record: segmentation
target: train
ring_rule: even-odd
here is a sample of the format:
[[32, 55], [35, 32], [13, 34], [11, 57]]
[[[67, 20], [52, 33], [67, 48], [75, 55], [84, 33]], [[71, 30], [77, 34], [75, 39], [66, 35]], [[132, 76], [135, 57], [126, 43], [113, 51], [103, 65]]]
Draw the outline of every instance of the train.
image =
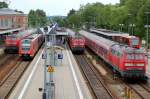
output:
[[19, 33], [14, 33], [7, 36], [6, 35], [5, 44], [5, 51], [4, 49], [5, 53], [18, 53], [19, 51], [19, 45], [21, 40], [30, 35], [33, 33], [37, 32], [36, 31], [35, 29], [29, 29], [31, 30], [26, 30], [18, 32]]
[[35, 56], [36, 52], [37, 52], [44, 41], [44, 38], [42, 34], [39, 34], [36, 33], [32, 34], [29, 36], [21, 40], [21, 41], [19, 45], [19, 56], [21, 56], [24, 60], [27, 59], [31, 59]]
[[106, 38], [110, 40], [112, 40], [119, 43], [128, 45], [128, 46], [136, 48], [140, 48], [141, 46], [140, 47], [141, 43], [139, 37], [135, 36], [132, 36], [131, 34], [131, 36], [127, 33], [125, 33], [114, 31], [103, 29], [90, 29], [90, 33], [91, 32], [99, 36]]
[[134, 48], [127, 45], [121, 44], [113, 41], [96, 35], [88, 32], [86, 31], [81, 30], [79, 33], [85, 38], [86, 42], [86, 46], [89, 48], [101, 58], [112, 67], [115, 72], [121, 75], [121, 77], [126, 78], [146, 78], [146, 74], [147, 58], [145, 55], [143, 50], [141, 49]]
[[84, 53], [85, 47], [85, 41], [84, 37], [82, 37], [78, 32], [78, 34], [72, 31], [69, 31], [69, 36], [67, 38], [68, 43], [73, 53], [77, 53], [80, 54]]

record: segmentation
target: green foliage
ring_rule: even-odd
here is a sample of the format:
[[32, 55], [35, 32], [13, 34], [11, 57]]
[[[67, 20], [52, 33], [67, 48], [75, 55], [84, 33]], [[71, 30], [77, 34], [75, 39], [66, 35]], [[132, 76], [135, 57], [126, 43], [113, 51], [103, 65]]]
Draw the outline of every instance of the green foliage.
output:
[[[121, 26], [118, 24], [125, 24], [121, 27], [123, 28], [123, 32], [127, 32], [131, 33], [132, 28], [134, 33], [133, 34], [138, 36], [142, 38], [145, 38], [146, 36], [146, 28], [143, 26], [147, 24], [147, 16], [145, 12], [150, 12], [150, 0], [120, 0], [120, 3], [118, 4], [113, 5], [109, 4], [110, 5], [106, 5], [99, 3], [95, 3], [89, 4], [89, 3], [83, 6], [83, 4], [78, 11], [72, 10], [69, 13], [66, 19], [68, 21], [66, 22], [69, 27], [73, 27], [77, 28], [82, 27], [86, 27], [87, 29], [91, 27], [103, 28], [115, 30], [120, 30]], [[130, 24], [135, 24], [135, 27], [132, 27], [131, 28]], [[149, 25], [150, 23], [150, 14], [148, 14], [149, 18]]]
[[45, 26], [47, 23], [47, 18], [45, 12], [43, 10], [37, 9], [36, 11], [32, 10], [31, 9], [28, 15], [28, 21], [30, 22], [28, 22], [30, 27], [36, 27]]
[[8, 4], [5, 2], [0, 2], [0, 8], [8, 8]]
[[63, 27], [66, 26], [66, 19], [65, 19], [60, 16], [55, 16], [52, 20], [53, 23], [57, 22], [59, 25], [59, 26]]

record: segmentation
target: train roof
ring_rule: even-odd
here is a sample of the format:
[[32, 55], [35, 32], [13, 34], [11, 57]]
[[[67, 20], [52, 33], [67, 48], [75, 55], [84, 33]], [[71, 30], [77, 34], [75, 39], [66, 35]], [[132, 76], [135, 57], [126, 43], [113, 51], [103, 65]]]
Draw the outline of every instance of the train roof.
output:
[[95, 32], [103, 35], [110, 36], [129, 36], [129, 34], [128, 33], [124, 33], [120, 32], [107, 30], [103, 29], [104, 30], [100, 29], [96, 30], [97, 29], [90, 29], [91, 32]]
[[32, 39], [36, 38], [39, 34], [32, 34], [25, 39]]
[[19, 32], [20, 33], [9, 35], [17, 38], [19, 38], [23, 36], [31, 33], [35, 33], [36, 31], [36, 29], [29, 29], [31, 30], [26, 30]]
[[102, 37], [96, 35], [88, 32], [86, 31], [81, 30], [79, 33], [85, 37], [91, 40], [100, 45], [101, 45], [106, 48], [109, 49], [109, 47], [110, 47], [115, 44], [116, 44], [116, 42], [106, 39]]
[[75, 36], [76, 33], [73, 31], [69, 29], [67, 29], [68, 35], [72, 37]]

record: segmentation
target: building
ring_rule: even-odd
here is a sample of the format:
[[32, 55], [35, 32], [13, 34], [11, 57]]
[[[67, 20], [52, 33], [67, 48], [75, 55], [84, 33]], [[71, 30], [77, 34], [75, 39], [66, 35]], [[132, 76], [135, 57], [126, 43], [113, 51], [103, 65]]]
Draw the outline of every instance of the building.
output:
[[22, 12], [20, 11], [13, 10], [8, 8], [1, 8], [0, 11], [0, 44], [2, 44], [2, 41], [3, 43], [7, 35], [17, 32], [22, 30], [27, 29], [28, 25], [28, 16]]
[[13, 10], [8, 8], [4, 8], [0, 9], [0, 31], [5, 30], [9, 30], [19, 28], [24, 28], [24, 29], [28, 27], [28, 16], [22, 12], [20, 11]]

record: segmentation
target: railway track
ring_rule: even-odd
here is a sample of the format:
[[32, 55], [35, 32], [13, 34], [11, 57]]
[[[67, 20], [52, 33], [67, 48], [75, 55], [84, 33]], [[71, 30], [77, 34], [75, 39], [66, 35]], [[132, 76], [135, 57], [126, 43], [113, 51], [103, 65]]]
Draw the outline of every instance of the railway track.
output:
[[98, 71], [96, 70], [92, 64], [88, 62], [88, 61], [84, 55], [75, 55], [75, 56], [77, 60], [77, 61], [81, 67], [82, 70], [89, 83], [89, 85], [90, 85], [95, 97], [97, 98], [95, 99], [116, 99], [115, 97], [104, 83], [103, 79], [100, 75]]
[[[10, 93], [13, 89], [17, 83], [24, 72], [30, 63], [31, 62], [26, 62], [22, 61], [18, 55], [9, 55], [7, 58], [2, 61], [1, 61], [0, 65], [1, 63], [0, 70], [0, 74], [4, 75], [2, 77], [1, 75], [0, 82], [0, 99], [6, 99], [9, 95]], [[9, 60], [11, 61], [8, 61]]]
[[142, 84], [143, 85], [139, 84], [128, 84], [129, 87], [141, 97], [141, 99], [149, 99], [150, 97], [150, 91], [146, 86]]
[[[145, 82], [142, 81], [142, 82], [137, 81], [137, 82], [132, 83], [132, 84], [122, 80], [123, 79], [117, 79], [116, 81], [114, 80], [116, 83], [117, 84], [118, 83], [122, 83], [120, 84], [124, 87], [123, 88], [127, 87], [131, 89], [133, 93], [132, 96], [133, 94], [134, 99], [137, 99], [135, 98], [140, 99], [138, 98], [143, 99], [149, 99], [150, 97], [150, 82], [145, 83]], [[113, 72], [109, 70], [111, 69], [107, 67], [106, 64], [105, 64], [102, 62], [101, 61], [100, 59], [98, 63], [102, 65], [101, 66], [105, 68], [108, 72], [110, 74], [106, 74], [110, 76], [110, 77], [111, 79], [112, 77], [111, 76], [114, 74], [112, 74]], [[93, 53], [88, 50], [86, 51], [89, 51], [85, 54], [90, 53], [88, 54], [93, 55], [95, 54], [91, 54]]]

